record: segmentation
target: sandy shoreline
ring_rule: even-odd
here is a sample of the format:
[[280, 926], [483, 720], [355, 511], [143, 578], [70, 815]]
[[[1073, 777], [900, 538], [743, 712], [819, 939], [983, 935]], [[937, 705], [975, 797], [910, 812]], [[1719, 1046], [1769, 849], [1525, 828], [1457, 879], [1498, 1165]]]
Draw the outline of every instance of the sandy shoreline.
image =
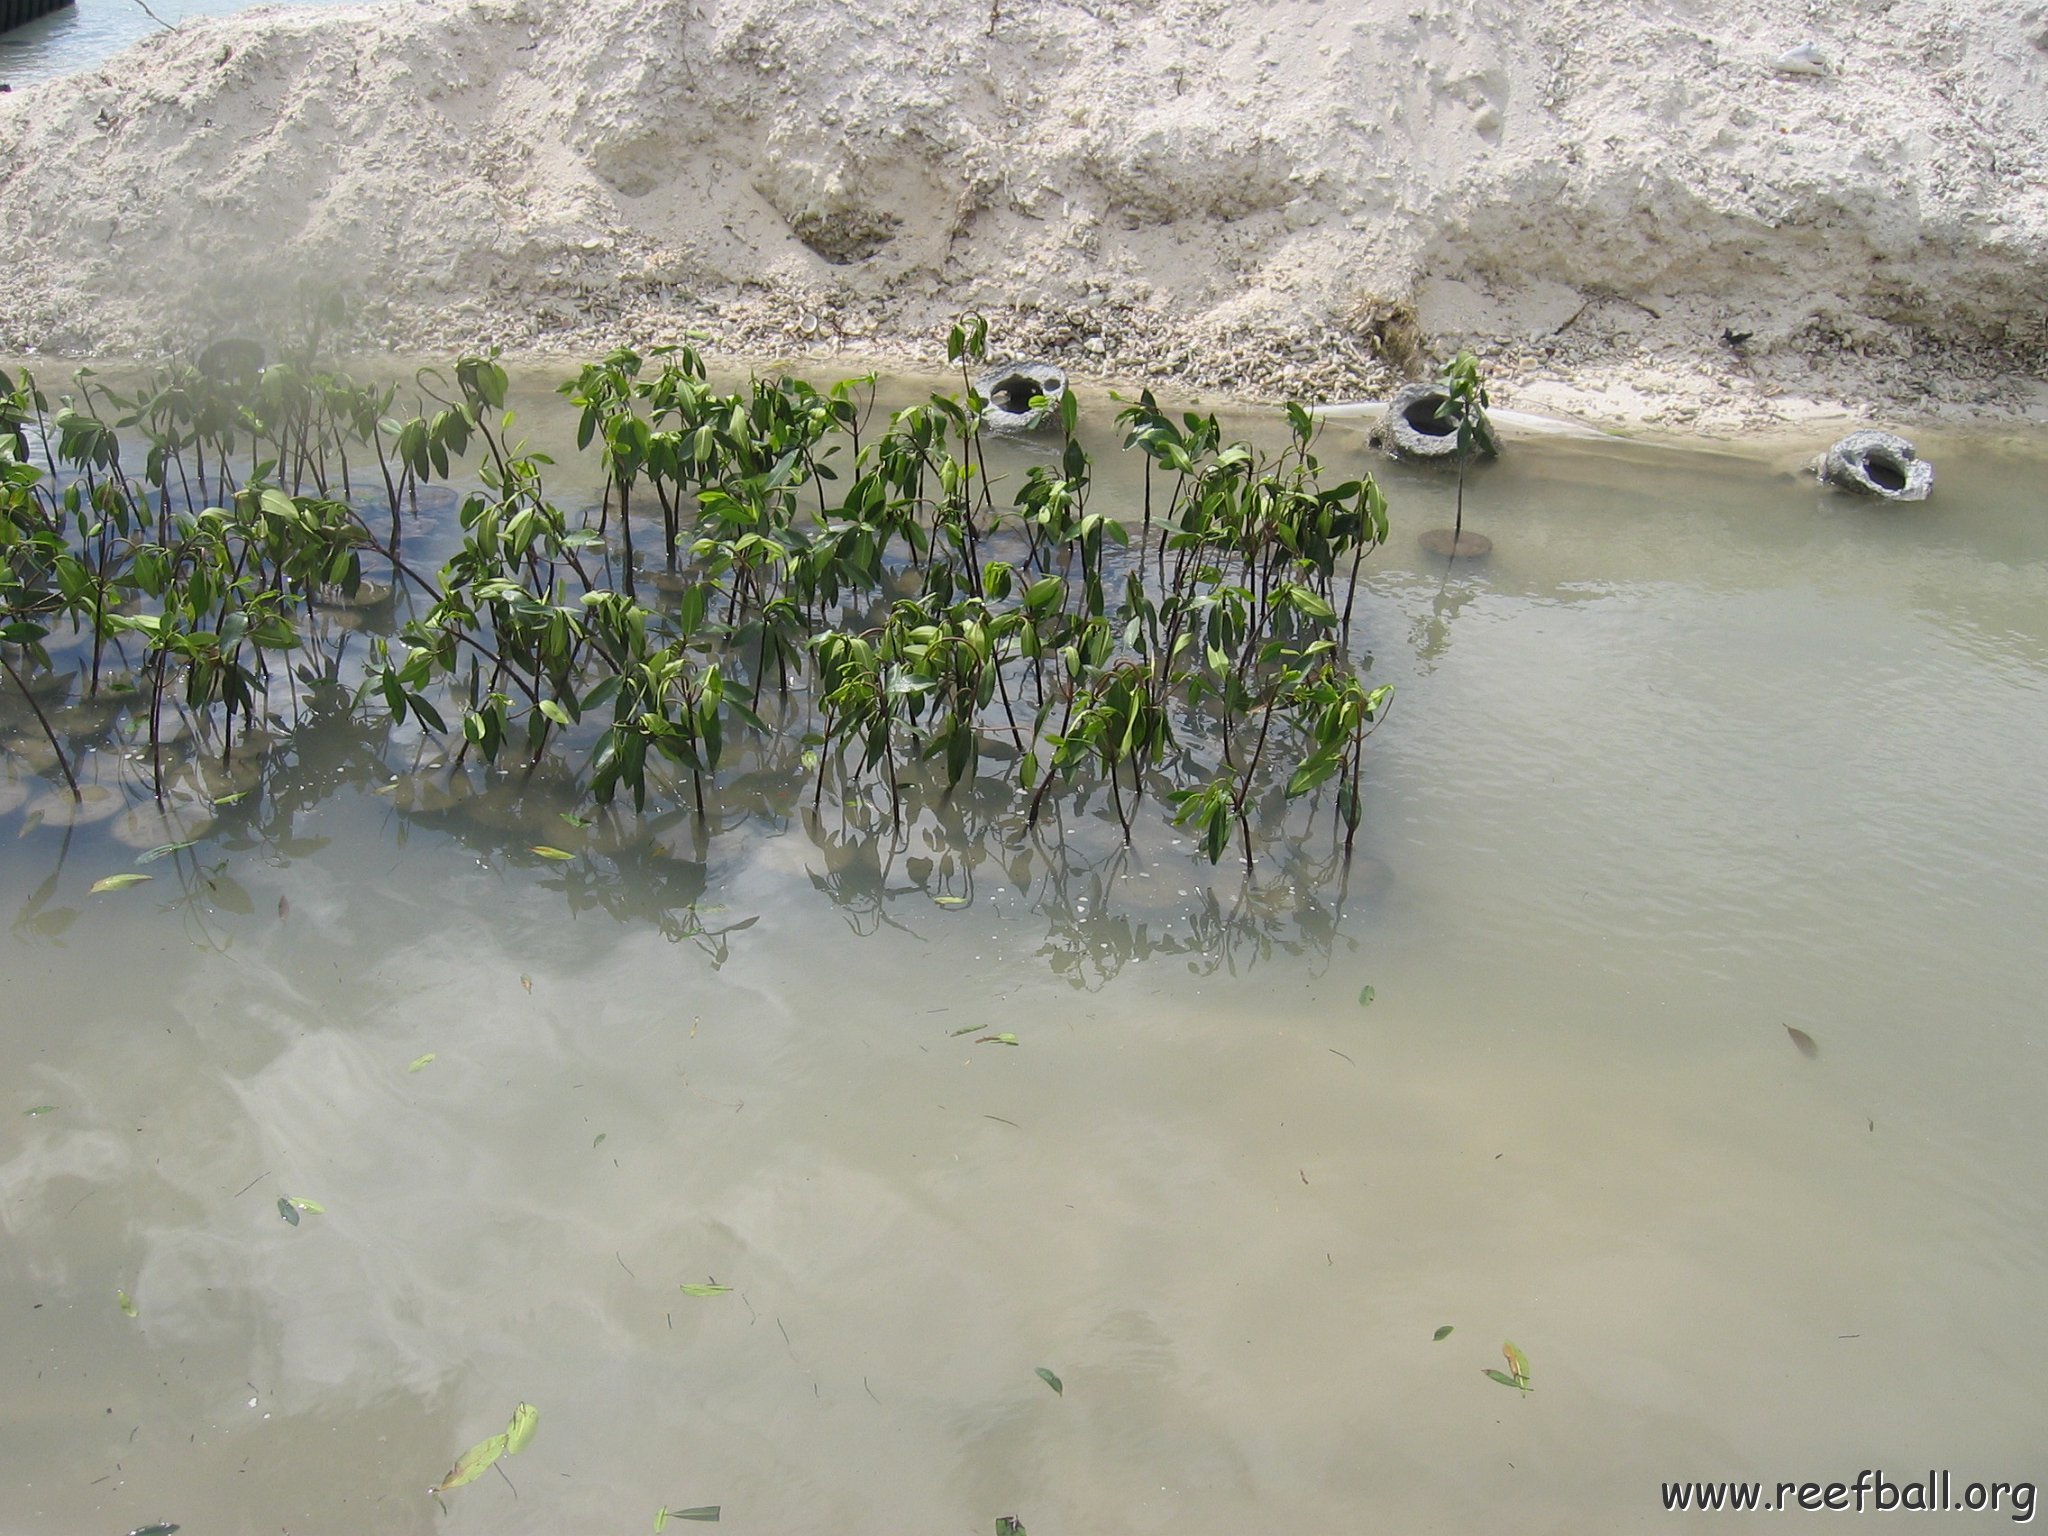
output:
[[[936, 368], [950, 320], [980, 311], [1006, 353], [1053, 357], [1082, 380], [1321, 402], [1375, 398], [1462, 346], [1480, 353], [1506, 403], [1594, 422], [1724, 436], [1833, 419], [1911, 426], [2048, 422], [2048, 12], [2037, 4], [1902, 0], [1791, 22], [1760, 0], [1731, 0], [1710, 18], [1568, 0], [1506, 5], [1095, 0], [1021, 7], [766, 0], [395, 0], [376, 6], [264, 12], [179, 26], [93, 71], [0, 96], [0, 262], [11, 276], [0, 353], [100, 357], [192, 349], [222, 334], [278, 335], [309, 284], [346, 294], [352, 348], [568, 353], [696, 336], [717, 355]], [[1788, 75], [1774, 61], [1810, 44], [1826, 72]]]

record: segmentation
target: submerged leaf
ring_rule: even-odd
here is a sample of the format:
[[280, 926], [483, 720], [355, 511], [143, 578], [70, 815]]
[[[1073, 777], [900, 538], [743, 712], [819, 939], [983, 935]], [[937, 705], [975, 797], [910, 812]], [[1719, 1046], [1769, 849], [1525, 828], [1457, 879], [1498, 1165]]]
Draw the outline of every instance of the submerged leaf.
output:
[[463, 1454], [433, 1492], [442, 1493], [474, 1481], [505, 1455], [508, 1443], [508, 1434], [501, 1433], [475, 1445]]
[[1519, 1382], [1507, 1374], [1496, 1369], [1487, 1369], [1482, 1373], [1490, 1379], [1500, 1384], [1526, 1392], [1533, 1390], [1526, 1382]]
[[278, 1210], [281, 1218], [289, 1224], [295, 1227], [300, 1224], [299, 1213], [290, 1200], [286, 1198], [280, 1198], [277, 1203]]
[[604, 1132], [600, 1132], [593, 1140], [592, 1147], [594, 1149], [607, 1139], [608, 1133]]
[[932, 898], [935, 904], [947, 906], [954, 906], [965, 905], [968, 899], [962, 896], [954, 895], [939, 895]]
[[995, 1526], [995, 1536], [1027, 1536], [1026, 1527], [1014, 1516], [998, 1517]]
[[1504, 1342], [1503, 1352], [1517, 1385], [1526, 1387], [1530, 1379], [1529, 1363], [1525, 1355], [1511, 1342]]
[[[702, 1506], [681, 1510], [669, 1510], [664, 1512], [670, 1517], [675, 1519], [709, 1523], [719, 1523], [722, 1506]], [[661, 1529], [658, 1523], [657, 1530]]]
[[530, 851], [544, 858], [559, 861], [565, 861], [572, 860], [575, 856], [571, 853], [549, 845], [533, 845]]
[[534, 1405], [522, 1401], [516, 1407], [507, 1429], [505, 1454], [514, 1455], [524, 1450], [531, 1441], [537, 1429], [538, 1411]]
[[136, 1305], [125, 1290], [117, 1290], [116, 1295], [117, 1303], [120, 1309], [127, 1317], [134, 1318], [139, 1314]]
[[689, 1284], [685, 1283], [678, 1288], [685, 1294], [694, 1297], [708, 1297], [728, 1293], [732, 1288], [728, 1286], [716, 1284]]
[[47, 1104], [32, 1107], [23, 1112], [28, 1116], [38, 1116], [53, 1112], [57, 1106]]
[[159, 846], [140, 854], [135, 861], [138, 865], [148, 863], [195, 846], [197, 840], [188, 840]]
[[105, 877], [93, 883], [89, 892], [94, 894], [121, 889], [151, 880], [154, 876], [130, 872]]
[[130, 1531], [127, 1536], [172, 1536], [182, 1528], [179, 1524], [172, 1522], [159, 1522]]
[[1038, 1367], [1035, 1371], [1036, 1375], [1046, 1383], [1057, 1395], [1063, 1396], [1063, 1384], [1060, 1378], [1048, 1368]]
[[1818, 1044], [1809, 1033], [1788, 1024], [1784, 1026], [1792, 1042], [1802, 1055], [1810, 1059], [1816, 1059], [1819, 1054]]
[[1367, 984], [1360, 992], [1358, 1000], [1360, 1006], [1370, 1006], [1375, 999], [1376, 995], [1375, 987]]
[[420, 1056], [410, 1063], [407, 1069], [409, 1073], [417, 1073], [433, 1063], [436, 1059], [436, 1054], [431, 1051]]
[[983, 1036], [977, 1039], [975, 1043], [995, 1043], [1011, 1046], [1019, 1046], [1019, 1041], [1014, 1033], [1004, 1032], [1002, 1033]]
[[521, 975], [519, 979], [521, 986], [527, 993], [531, 994], [534, 984], [531, 977], [527, 975]]
[[951, 1037], [957, 1037], [961, 1035], [969, 1034], [982, 1027], [977, 1024], [970, 1024], [950, 1032]]
[[1440, 1342], [1453, 1333], [1453, 1325], [1444, 1325], [1435, 1330], [1432, 1341]]

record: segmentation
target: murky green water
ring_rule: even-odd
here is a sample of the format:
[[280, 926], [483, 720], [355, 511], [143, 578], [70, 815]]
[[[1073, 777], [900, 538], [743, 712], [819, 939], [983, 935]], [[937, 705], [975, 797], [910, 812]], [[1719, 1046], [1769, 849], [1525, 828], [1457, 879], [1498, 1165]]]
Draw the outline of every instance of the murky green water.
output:
[[[140, 887], [87, 894], [164, 836], [128, 811], [143, 772], [111, 745], [89, 767], [119, 793], [70, 827], [29, 743], [0, 782], [8, 1022], [0, 1032], [1, 1530], [61, 1536], [177, 1521], [189, 1533], [646, 1531], [658, 1508], [720, 1504], [732, 1530], [987, 1531], [1006, 1513], [1046, 1533], [1639, 1528], [1661, 1524], [1660, 1480], [2041, 1476], [2043, 1412], [2034, 1341], [2048, 1286], [2039, 934], [2048, 904], [2048, 528], [2037, 510], [2042, 444], [1922, 442], [1942, 476], [1924, 507], [1876, 508], [1824, 493], [1767, 458], [1612, 444], [1523, 443], [1471, 485], [1466, 506], [1495, 553], [1446, 577], [1415, 539], [1449, 517], [1441, 480], [1391, 470], [1394, 541], [1368, 568], [1361, 633], [1399, 700], [1367, 759], [1366, 820], [1349, 876], [1309, 879], [1212, 871], [1150, 815], [1126, 856], [1100, 814], [1072, 817], [1062, 859], [1018, 858], [990, 805], [922, 810], [902, 842], [751, 811], [744, 775], [721, 792], [708, 841], [684, 814], [572, 829], [568, 790], [477, 773], [393, 784], [366, 730], [340, 722], [272, 742], [270, 778]], [[532, 1447], [437, 1507], [425, 1490], [525, 1399], [542, 1413]], [[1486, 1380], [1507, 1338], [1529, 1356], [1532, 1395]], [[296, 1195], [325, 1207], [288, 1226], [276, 1202]]]

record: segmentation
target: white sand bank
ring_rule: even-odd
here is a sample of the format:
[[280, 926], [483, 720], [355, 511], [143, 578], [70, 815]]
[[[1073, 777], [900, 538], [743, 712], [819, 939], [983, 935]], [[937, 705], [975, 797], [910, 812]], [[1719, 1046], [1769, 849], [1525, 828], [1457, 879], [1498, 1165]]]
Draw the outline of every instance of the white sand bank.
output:
[[[1365, 397], [1460, 344], [1486, 357], [1505, 404], [1724, 431], [1832, 411], [1902, 421], [2048, 412], [2048, 6], [1987, 0], [1856, 0], [1811, 17], [1759, 0], [1276, 3], [924, 0], [400, 0], [364, 8], [263, 13], [181, 26], [85, 75], [0, 95], [0, 350], [100, 354], [192, 345], [229, 332], [262, 334], [301, 277], [329, 279], [355, 295], [355, 342], [414, 351], [485, 345], [554, 350], [699, 334], [742, 355], [831, 353], [930, 366], [948, 320], [978, 308], [1007, 348], [1056, 356], [1081, 375], [1327, 400]], [[1824, 75], [1782, 76], [1772, 60], [1806, 42], [1828, 63]]]

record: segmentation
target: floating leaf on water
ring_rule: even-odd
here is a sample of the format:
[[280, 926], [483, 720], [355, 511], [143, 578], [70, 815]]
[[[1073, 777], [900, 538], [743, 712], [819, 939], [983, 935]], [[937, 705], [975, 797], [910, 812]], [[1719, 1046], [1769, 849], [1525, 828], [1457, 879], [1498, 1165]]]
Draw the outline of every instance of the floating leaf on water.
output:
[[105, 877], [93, 883], [89, 891], [94, 894], [121, 889], [153, 879], [150, 875], [130, 872]]
[[125, 1290], [117, 1290], [116, 1295], [117, 1303], [122, 1313], [131, 1318], [137, 1317], [138, 1313], [136, 1305]]
[[508, 1434], [501, 1433], [475, 1445], [463, 1454], [433, 1492], [443, 1493], [471, 1482], [484, 1473], [504, 1455], [508, 1444]]
[[290, 1206], [298, 1211], [315, 1214], [325, 1214], [327, 1209], [321, 1204], [314, 1200], [298, 1197], [286, 1197], [286, 1201]]
[[1040, 1367], [1035, 1369], [1035, 1374], [1042, 1380], [1058, 1395], [1063, 1396], [1063, 1384], [1060, 1378], [1048, 1368]]
[[1376, 995], [1375, 987], [1367, 985], [1362, 988], [1358, 1000], [1360, 1006], [1369, 1006], [1374, 1002]]
[[516, 1407], [507, 1429], [505, 1455], [515, 1455], [523, 1451], [531, 1441], [537, 1429], [538, 1411], [534, 1405], [522, 1401]]
[[1529, 1364], [1525, 1355], [1511, 1342], [1504, 1342], [1503, 1352], [1517, 1385], [1526, 1387], [1530, 1379]]
[[591, 818], [572, 812], [558, 812], [559, 818], [569, 825], [579, 828], [588, 827], [591, 823]]
[[967, 897], [955, 895], [938, 895], [931, 899], [937, 904], [947, 906], [958, 906], [967, 904]]
[[565, 861], [572, 860], [575, 856], [568, 852], [549, 845], [533, 845], [530, 851], [544, 858], [559, 861]]
[[685, 1294], [694, 1297], [708, 1297], [728, 1293], [732, 1288], [728, 1286], [716, 1284], [689, 1284], [685, 1283], [678, 1288]]
[[162, 845], [151, 849], [139, 855], [135, 862], [139, 864], [145, 864], [192, 847], [196, 845], [196, 839]]
[[1444, 1325], [1434, 1330], [1433, 1341], [1440, 1342], [1452, 1334], [1454, 1330], [1453, 1325]]
[[986, 1035], [977, 1039], [975, 1043], [995, 1043], [1011, 1046], [1019, 1046], [1019, 1040], [1014, 1033], [1004, 1032], [996, 1034]]
[[522, 988], [529, 994], [533, 991], [534, 984], [532, 978], [528, 975], [522, 974], [519, 979]]
[[1792, 1042], [1802, 1055], [1810, 1059], [1816, 1059], [1819, 1054], [1818, 1044], [1810, 1034], [1787, 1023], [1784, 1027]]
[[974, 1032], [974, 1031], [983, 1027], [977, 1024], [970, 1024], [950, 1032], [951, 1037], [956, 1037]]
[[995, 1526], [995, 1536], [1027, 1536], [1026, 1529], [1022, 1523], [1013, 1516], [998, 1517]]
[[214, 799], [211, 803], [216, 807], [224, 807], [234, 805], [244, 798], [248, 791], [238, 791]]
[[296, 1227], [301, 1223], [298, 1211], [289, 1199], [281, 1197], [277, 1203], [278, 1210], [282, 1219], [290, 1225]]
[[592, 1145], [593, 1149], [600, 1145], [607, 1137], [609, 1133], [601, 1132], [594, 1138]]
[[1526, 1392], [1533, 1390], [1524, 1382], [1519, 1382], [1507, 1374], [1496, 1369], [1487, 1369], [1482, 1373], [1490, 1379], [1500, 1384]]
[[130, 1532], [127, 1536], [172, 1536], [182, 1528], [179, 1524], [171, 1522], [160, 1522], [139, 1528]]
[[435, 1053], [429, 1052], [420, 1056], [411, 1062], [407, 1069], [409, 1073], [417, 1073], [433, 1063], [437, 1059]]
[[57, 1106], [45, 1104], [32, 1107], [23, 1112], [28, 1116], [38, 1116], [53, 1112]]

